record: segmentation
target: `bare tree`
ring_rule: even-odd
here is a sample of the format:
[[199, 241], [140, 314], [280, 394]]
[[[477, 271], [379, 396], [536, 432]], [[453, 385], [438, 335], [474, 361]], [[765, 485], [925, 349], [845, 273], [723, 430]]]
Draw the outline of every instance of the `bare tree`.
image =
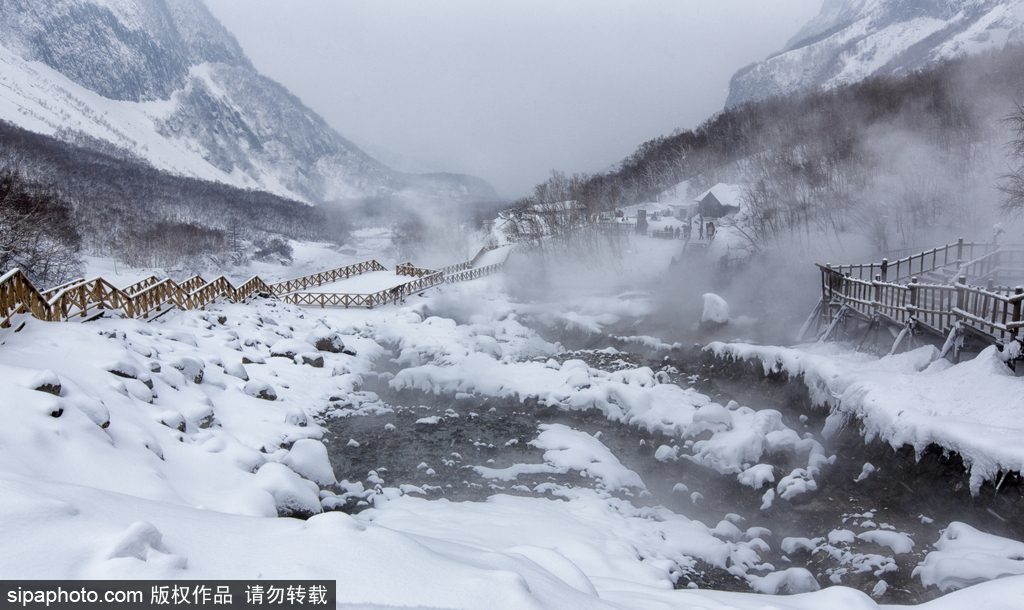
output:
[[17, 171], [0, 172], [0, 274], [19, 267], [36, 285], [45, 286], [61, 283], [81, 273], [81, 260], [79, 256], [81, 237], [73, 220], [71, 207], [46, 187], [29, 182]]
[[1017, 103], [1014, 109], [1004, 120], [1013, 135], [1012, 139], [1007, 143], [1007, 151], [1011, 166], [1008, 172], [999, 176], [998, 189], [1002, 192], [1003, 196], [1000, 207], [1004, 213], [1016, 217], [1024, 214], [1024, 104]]

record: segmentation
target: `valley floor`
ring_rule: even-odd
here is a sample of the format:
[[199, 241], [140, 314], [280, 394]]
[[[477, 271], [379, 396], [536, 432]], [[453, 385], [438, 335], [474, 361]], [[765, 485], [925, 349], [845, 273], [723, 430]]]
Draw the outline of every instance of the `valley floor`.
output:
[[[373, 310], [306, 310], [267, 299], [167, 314], [150, 323], [108, 317], [84, 324], [26, 321], [0, 333], [0, 579], [325, 579], [337, 581], [339, 608], [619, 608], [856, 609], [921, 602], [929, 610], [984, 604], [990, 609], [1024, 607], [1024, 546], [1020, 515], [1003, 511], [1000, 497], [1020, 501], [1020, 386], [993, 352], [957, 366], [933, 363], [930, 347], [882, 360], [829, 345], [789, 349], [720, 342], [696, 351], [641, 333], [653, 305], [642, 292], [614, 294], [586, 305], [526, 303], [511, 296], [502, 275], [434, 288], [401, 304]], [[749, 373], [759, 369], [778, 384], [762, 385]]]

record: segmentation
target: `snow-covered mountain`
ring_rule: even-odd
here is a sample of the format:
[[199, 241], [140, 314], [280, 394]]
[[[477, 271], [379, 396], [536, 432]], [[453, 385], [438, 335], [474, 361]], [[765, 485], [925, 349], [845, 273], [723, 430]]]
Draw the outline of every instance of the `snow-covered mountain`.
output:
[[900, 73], [916, 69], [934, 62], [1024, 41], [1024, 0], [825, 0], [821, 12], [792, 38], [781, 52], [765, 60], [742, 69], [733, 76], [726, 107], [744, 102], [815, 87], [830, 87], [858, 81], [872, 75]]
[[406, 191], [457, 199], [496, 197], [490, 185], [477, 178], [450, 174], [408, 175], [390, 169], [349, 142], [284, 87], [257, 72], [236, 41], [199, 0], [0, 0], [0, 118], [31, 130], [85, 145], [115, 146], [128, 155], [174, 173], [263, 190], [315, 203]]

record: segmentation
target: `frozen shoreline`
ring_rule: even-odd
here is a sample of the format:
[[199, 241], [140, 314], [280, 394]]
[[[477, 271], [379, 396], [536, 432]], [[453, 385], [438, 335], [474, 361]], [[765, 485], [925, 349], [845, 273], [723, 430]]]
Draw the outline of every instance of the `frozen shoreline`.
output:
[[826, 433], [845, 425], [851, 419], [860, 422], [866, 442], [878, 437], [895, 448], [910, 444], [919, 455], [931, 443], [960, 455], [969, 469], [971, 492], [976, 495], [984, 482], [996, 482], [1003, 473], [1024, 471], [1024, 447], [1017, 441], [1024, 433], [1024, 380], [1015, 377], [1001, 359], [995, 347], [986, 348], [977, 358], [954, 365], [937, 357], [937, 350], [929, 345], [900, 355], [879, 358], [847, 350], [836, 344], [814, 344], [793, 348], [715, 342], [704, 348], [718, 358], [761, 362], [765, 375], [773, 372], [786, 374], [792, 379], [802, 379], [816, 405], [832, 409]]

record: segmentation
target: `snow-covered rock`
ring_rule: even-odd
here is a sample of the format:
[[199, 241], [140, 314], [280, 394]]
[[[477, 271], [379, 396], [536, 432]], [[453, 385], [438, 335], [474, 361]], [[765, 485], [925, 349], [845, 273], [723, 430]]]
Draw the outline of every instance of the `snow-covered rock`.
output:
[[711, 323], [720, 325], [729, 323], [729, 308], [728, 304], [723, 298], [716, 294], [712, 293], [705, 293], [703, 297], [704, 306], [701, 318], [701, 324]]
[[244, 381], [249, 381], [249, 377], [244, 365], [239, 362], [229, 362], [224, 365], [224, 370], [226, 374], [236, 377]]
[[51, 394], [57, 396], [61, 395], [62, 386], [58, 377], [52, 370], [44, 370], [33, 376], [27, 383], [26, 387], [34, 390]]
[[304, 518], [322, 512], [322, 508], [316, 484], [303, 479], [291, 469], [285, 465], [273, 462], [267, 462], [261, 466], [255, 475], [255, 484], [273, 496], [278, 515], [284, 517], [297, 517]]
[[820, 586], [812, 574], [804, 568], [794, 567], [783, 571], [773, 572], [761, 577], [752, 577], [751, 586], [757, 592], [770, 595], [783, 594], [794, 594], [811, 592], [821, 590]]
[[265, 400], [272, 401], [277, 399], [277, 394], [273, 387], [268, 383], [260, 380], [249, 380], [243, 387], [243, 392], [248, 395], [257, 398]]
[[281, 339], [270, 346], [270, 355], [273, 357], [281, 357], [293, 359], [299, 354], [308, 353], [313, 350], [313, 346], [308, 342], [295, 339]]
[[899, 532], [884, 530], [874, 530], [863, 532], [857, 535], [858, 539], [888, 547], [895, 553], [900, 554], [910, 553], [914, 546], [914, 542], [908, 535]]
[[185, 378], [193, 383], [197, 384], [201, 383], [204, 377], [205, 366], [202, 360], [196, 358], [186, 357], [180, 357], [171, 361], [170, 365], [182, 373]]
[[342, 353], [345, 349], [345, 345], [343, 340], [341, 334], [328, 328], [320, 327], [309, 334], [305, 339], [306, 342], [312, 345], [318, 350], [333, 353]]
[[281, 462], [303, 477], [323, 486], [328, 486], [337, 482], [329, 460], [327, 449], [322, 442], [311, 439], [302, 439], [295, 442], [292, 447], [284, 457]]

